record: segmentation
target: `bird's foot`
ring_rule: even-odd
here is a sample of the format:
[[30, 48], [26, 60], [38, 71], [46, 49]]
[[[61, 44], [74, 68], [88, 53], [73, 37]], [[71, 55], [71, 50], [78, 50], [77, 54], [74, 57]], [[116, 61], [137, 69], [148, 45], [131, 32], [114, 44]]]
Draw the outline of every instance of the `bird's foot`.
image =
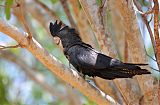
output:
[[82, 72], [78, 72], [78, 73], [85, 81], [85, 77], [86, 77]]

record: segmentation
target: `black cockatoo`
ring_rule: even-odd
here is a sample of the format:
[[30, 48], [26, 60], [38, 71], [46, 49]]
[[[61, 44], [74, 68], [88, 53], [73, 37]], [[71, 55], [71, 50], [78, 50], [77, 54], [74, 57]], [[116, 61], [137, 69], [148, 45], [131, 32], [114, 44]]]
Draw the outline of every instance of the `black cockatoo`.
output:
[[59, 37], [62, 43], [64, 49], [64, 53], [66, 57], [69, 61], [78, 71], [84, 75], [93, 76], [91, 77], [97, 76], [102, 78], [111, 80], [117, 78], [131, 78], [136, 75], [149, 74], [151, 73], [145, 69], [142, 69], [138, 66], [144, 66], [147, 64], [140, 64], [124, 63], [117, 59], [112, 58], [99, 52], [92, 48], [92, 46], [83, 42], [80, 37], [78, 32], [73, 28], [67, 27], [69, 26], [63, 26], [62, 28], [62, 22], [57, 23], [57, 21], [53, 24], [54, 23], [50, 23], [50, 26], [49, 26], [51, 34], [54, 37]]

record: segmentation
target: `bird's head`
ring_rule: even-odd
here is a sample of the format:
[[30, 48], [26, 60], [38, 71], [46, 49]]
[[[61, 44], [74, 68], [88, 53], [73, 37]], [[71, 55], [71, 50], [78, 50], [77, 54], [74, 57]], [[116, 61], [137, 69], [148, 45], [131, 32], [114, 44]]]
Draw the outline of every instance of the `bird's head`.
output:
[[81, 39], [79, 35], [78, 31], [77, 31], [73, 28], [71, 28], [63, 24], [63, 27], [62, 24], [61, 20], [58, 24], [57, 22], [57, 20], [54, 24], [51, 22], [49, 27], [50, 29], [51, 35], [54, 37], [59, 37], [61, 40], [63, 45], [76, 43], [81, 41]]
[[53, 24], [51, 21], [50, 23], [50, 27], [49, 25], [51, 35], [54, 37], [57, 37], [55, 36], [59, 37], [59, 33], [62, 27], [62, 23], [61, 20], [58, 24], [56, 19], [56, 22]]

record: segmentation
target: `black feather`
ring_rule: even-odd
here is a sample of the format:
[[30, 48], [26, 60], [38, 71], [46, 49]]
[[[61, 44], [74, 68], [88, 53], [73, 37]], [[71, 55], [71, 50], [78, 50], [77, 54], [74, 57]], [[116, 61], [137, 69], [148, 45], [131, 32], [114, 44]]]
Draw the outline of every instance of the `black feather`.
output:
[[147, 66], [148, 64], [136, 63], [135, 64], [131, 63], [125, 63], [123, 64], [132, 65], [143, 66]]
[[116, 59], [114, 59], [99, 52], [93, 49], [91, 45], [84, 43], [81, 39], [78, 32], [73, 28], [71, 28], [67, 26], [62, 27], [62, 23], [57, 24], [57, 20], [54, 24], [50, 23], [50, 31], [53, 37], [57, 36], [61, 39], [64, 50], [64, 53], [69, 61], [77, 70], [85, 75], [92, 76], [97, 76], [106, 79], [125, 78], [131, 78], [136, 75], [149, 74], [151, 73], [149, 71], [145, 69], [141, 69], [140, 65], [141, 66], [145, 66], [148, 64], [140, 64], [124, 63]]
[[50, 28], [49, 26], [51, 34], [53, 37], [57, 36], [59, 31], [60, 31], [62, 24], [61, 20], [57, 25], [57, 19], [56, 22], [53, 24], [51, 21], [50, 24]]

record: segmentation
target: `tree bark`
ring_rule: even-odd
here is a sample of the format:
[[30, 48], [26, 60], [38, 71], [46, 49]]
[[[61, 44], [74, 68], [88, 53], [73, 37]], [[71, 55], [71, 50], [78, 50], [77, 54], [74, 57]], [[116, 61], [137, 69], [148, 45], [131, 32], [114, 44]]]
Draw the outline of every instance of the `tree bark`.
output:
[[[130, 56], [128, 58], [128, 62], [137, 63], [147, 63], [146, 54], [144, 47], [143, 41], [138, 26], [136, 17], [135, 12], [133, 9], [131, 1], [121, 0], [121, 2], [114, 0], [116, 1], [110, 1], [109, 3], [112, 14], [115, 13], [119, 13], [118, 14], [120, 18], [117, 20], [111, 20], [115, 22], [114, 27], [116, 27], [120, 21], [123, 27], [120, 31], [119, 34], [121, 34], [121, 33], [125, 35], [128, 46], [128, 52]], [[137, 76], [132, 80], [122, 79], [124, 80], [115, 80], [120, 83], [121, 83], [119, 86], [121, 92], [123, 96], [128, 104], [140, 104], [144, 105], [157, 104], [157, 98], [155, 94], [158, 94], [156, 93], [157, 89], [157, 81], [153, 76], [149, 75], [143, 75], [141, 76]], [[149, 70], [150, 70], [150, 68], [146, 68]], [[115, 18], [113, 15], [113, 18]]]

